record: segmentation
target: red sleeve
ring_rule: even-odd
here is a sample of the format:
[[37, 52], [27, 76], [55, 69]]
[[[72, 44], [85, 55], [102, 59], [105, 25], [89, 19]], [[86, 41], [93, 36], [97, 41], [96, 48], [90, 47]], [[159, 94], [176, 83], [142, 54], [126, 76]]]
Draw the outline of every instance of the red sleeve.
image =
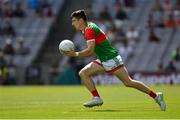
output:
[[95, 39], [95, 31], [91, 28], [87, 28], [85, 31], [84, 36], [85, 34], [85, 38], [87, 41], [90, 40]]

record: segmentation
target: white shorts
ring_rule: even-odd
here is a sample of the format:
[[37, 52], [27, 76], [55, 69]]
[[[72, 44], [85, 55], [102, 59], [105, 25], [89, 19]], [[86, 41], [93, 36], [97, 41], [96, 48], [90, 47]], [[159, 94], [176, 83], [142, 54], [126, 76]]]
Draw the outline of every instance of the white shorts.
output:
[[101, 66], [105, 69], [106, 72], [111, 73], [112, 73], [121, 67], [125, 66], [124, 65], [122, 59], [120, 55], [116, 56], [115, 58], [108, 60], [104, 62], [102, 62], [98, 59], [93, 61], [95, 63]]

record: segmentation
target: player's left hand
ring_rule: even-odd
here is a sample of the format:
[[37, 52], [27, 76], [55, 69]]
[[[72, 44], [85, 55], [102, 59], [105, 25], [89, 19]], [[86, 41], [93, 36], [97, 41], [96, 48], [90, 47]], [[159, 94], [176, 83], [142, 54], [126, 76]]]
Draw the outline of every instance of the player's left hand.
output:
[[64, 55], [69, 56], [76, 56], [76, 52], [72, 51], [64, 51], [64, 53], [63, 51]]

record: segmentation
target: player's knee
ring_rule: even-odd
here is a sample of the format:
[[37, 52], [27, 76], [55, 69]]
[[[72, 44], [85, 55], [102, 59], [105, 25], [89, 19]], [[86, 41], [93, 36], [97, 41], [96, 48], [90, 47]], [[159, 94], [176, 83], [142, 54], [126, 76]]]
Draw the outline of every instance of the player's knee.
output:
[[84, 70], [79, 72], [79, 76], [82, 78], [87, 76], [86, 70], [85, 72]]
[[80, 77], [83, 77], [84, 76], [84, 72], [82, 71], [80, 71], [79, 74]]

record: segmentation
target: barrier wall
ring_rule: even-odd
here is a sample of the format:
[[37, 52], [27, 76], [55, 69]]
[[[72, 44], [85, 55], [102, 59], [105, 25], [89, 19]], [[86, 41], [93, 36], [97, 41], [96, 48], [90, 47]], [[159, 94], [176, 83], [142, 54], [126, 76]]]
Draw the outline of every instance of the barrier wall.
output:
[[[146, 84], [151, 85], [168, 84], [180, 84], [180, 73], [166, 72], [135, 72], [130, 74], [132, 78], [136, 79], [137, 80], [141, 81]], [[114, 76], [107, 74], [103, 74], [105, 75], [100, 75], [93, 77], [93, 81], [97, 84], [101, 85], [116, 84], [122, 84], [122, 82], [120, 81]]]

